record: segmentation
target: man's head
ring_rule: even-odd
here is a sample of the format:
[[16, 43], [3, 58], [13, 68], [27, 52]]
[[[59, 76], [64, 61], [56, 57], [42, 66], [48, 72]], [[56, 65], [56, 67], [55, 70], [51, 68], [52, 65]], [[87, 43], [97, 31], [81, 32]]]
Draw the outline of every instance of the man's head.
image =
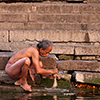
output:
[[43, 56], [48, 56], [49, 53], [52, 49], [52, 43], [48, 40], [43, 40], [37, 44], [37, 46], [39, 50], [40, 55]]

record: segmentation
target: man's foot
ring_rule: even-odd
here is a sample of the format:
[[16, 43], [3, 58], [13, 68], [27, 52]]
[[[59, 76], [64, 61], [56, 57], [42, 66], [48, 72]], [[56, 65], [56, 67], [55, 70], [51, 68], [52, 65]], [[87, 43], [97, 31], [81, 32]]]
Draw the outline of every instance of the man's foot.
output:
[[21, 85], [22, 81], [22, 79], [17, 80], [14, 84], [17, 85]]
[[19, 85], [26, 91], [32, 92], [31, 87], [30, 85], [26, 84], [22, 85], [24, 84]]
[[[22, 81], [22, 79], [17, 80], [14, 84], [17, 85], [21, 85]], [[29, 85], [30, 87], [32, 86], [30, 85]]]

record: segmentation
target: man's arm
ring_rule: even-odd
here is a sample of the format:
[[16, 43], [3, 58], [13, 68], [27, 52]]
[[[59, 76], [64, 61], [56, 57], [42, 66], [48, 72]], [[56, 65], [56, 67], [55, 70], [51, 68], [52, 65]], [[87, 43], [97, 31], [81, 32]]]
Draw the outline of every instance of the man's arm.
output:
[[57, 74], [58, 73], [58, 69], [57, 68], [48, 70], [46, 69], [41, 68], [40, 66], [39, 59], [39, 55], [37, 51], [32, 55], [32, 61], [34, 66], [36, 70], [36, 73], [41, 74]]

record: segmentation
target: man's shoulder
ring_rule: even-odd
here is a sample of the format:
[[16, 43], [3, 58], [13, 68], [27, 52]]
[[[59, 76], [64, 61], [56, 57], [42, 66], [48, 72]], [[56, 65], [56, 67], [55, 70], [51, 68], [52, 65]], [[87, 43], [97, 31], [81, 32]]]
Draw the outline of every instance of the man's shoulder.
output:
[[34, 51], [34, 53], [38, 53], [38, 50], [34, 47], [29, 47], [28, 50], [29, 51], [33, 53]]

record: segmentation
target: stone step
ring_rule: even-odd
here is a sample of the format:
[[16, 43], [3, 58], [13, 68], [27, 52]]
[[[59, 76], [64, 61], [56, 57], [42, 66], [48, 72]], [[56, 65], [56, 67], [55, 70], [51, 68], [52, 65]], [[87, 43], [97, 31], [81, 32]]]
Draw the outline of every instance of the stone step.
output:
[[[79, 56], [87, 56], [85, 55], [90, 56], [94, 56], [92, 55], [96, 56], [100, 56], [100, 46], [86, 45], [77, 45], [63, 44], [55, 43], [57, 44], [53, 44], [53, 50], [52, 48], [51, 54], [64, 54], [77, 56], [81, 55]], [[18, 51], [24, 48], [27, 48], [31, 46], [35, 46], [37, 45], [32, 43], [18, 42], [0, 42], [0, 50], [5, 51]]]
[[[59, 70], [68, 70], [66, 71], [70, 70], [74, 70], [87, 71], [91, 71], [100, 72], [100, 62], [96, 61], [86, 61], [82, 60], [84, 61], [80, 60], [61, 60], [61, 61], [57, 59], [55, 55], [50, 55], [47, 57], [43, 57], [39, 59], [43, 62], [44, 68], [48, 69], [53, 68], [55, 68], [57, 63], [57, 67]], [[7, 63], [7, 62], [11, 56], [15, 54], [15, 52], [0, 52], [0, 70], [4, 70]]]
[[76, 82], [86, 83], [93, 84], [100, 85], [100, 73], [90, 72], [84, 72], [76, 71], [74, 72], [72, 77], [74, 78]]
[[88, 3], [100, 3], [100, 0], [87, 0]]
[[83, 23], [76, 23], [78, 22], [72, 23], [74, 22], [70, 23], [65, 22], [67, 23], [64, 23], [60, 22], [62, 23], [56, 22], [57, 23], [45, 22], [40, 22], [38, 23], [34, 22], [36, 23], [30, 22], [18, 22], [20, 23], [14, 22], [0, 22], [0, 30], [68, 30], [66, 31], [73, 30], [82, 30], [95, 31], [99, 31], [100, 29], [100, 22], [96, 22], [95, 24], [95, 22], [91, 23], [86, 22], [86, 23], [81, 22]]
[[[56, 68], [56, 61], [57, 59], [55, 55], [50, 55], [47, 57], [40, 57], [41, 62], [42, 60], [43, 66], [43, 67], [47, 69], [52, 68]], [[4, 70], [7, 63], [10, 57], [11, 57], [17, 52], [0, 52], [0, 70]]]
[[[47, 78], [42, 76], [42, 79], [38, 74], [36, 75], [35, 76], [35, 81], [33, 82], [30, 77], [27, 79], [28, 83], [33, 87], [31, 88], [36, 87], [40, 85], [41, 88], [41, 85], [43, 89], [43, 84], [45, 88], [45, 86], [48, 87], [52, 87], [54, 82], [54, 80], [52, 79]], [[3, 69], [2, 72], [0, 69], [0, 83], [1, 85], [4, 84], [12, 85], [10, 84], [14, 85], [15, 80], [11, 79], [6, 73]], [[71, 75], [69, 74], [58, 74], [60, 78], [58, 82], [57, 80], [58, 86], [58, 87], [62, 87], [63, 86], [59, 84], [61, 84], [61, 82], [66, 82], [62, 84], [66, 86], [71, 86], [70, 82], [71, 78]], [[1, 93], [1, 89], [0, 91]]]
[[63, 2], [65, 3], [61, 2], [63, 3], [59, 2], [53, 3], [54, 2], [49, 3], [51, 2], [43, 3], [45, 2], [39, 3], [7, 3], [9, 4], [5, 3], [0, 3], [0, 13], [27, 13], [27, 14], [31, 13], [36, 14], [34, 13], [40, 14], [38, 13], [45, 14], [49, 14], [47, 13], [52, 14], [52, 13], [54, 14], [59, 13], [57, 14], [62, 13], [63, 13], [67, 14], [65, 13], [78, 14], [100, 14], [100, 5], [98, 3], [100, 3], [100, 1], [98, 0], [94, 0], [94, 1], [92, 0], [87, 0], [92, 3], [93, 2], [95, 1], [98, 2], [97, 4], [85, 4], [79, 3], [81, 4], [75, 3], [69, 3]]
[[100, 14], [60, 14], [62, 13], [58, 14], [24, 14], [20, 13], [16, 14], [17, 13], [13, 14], [15, 13], [7, 13], [5, 14], [0, 14], [0, 22], [31, 22], [38, 23], [43, 22], [48, 23], [46, 22], [59, 23], [98, 23], [100, 20]]
[[[32, 94], [33, 92], [35, 96], [45, 96], [46, 94], [49, 95], [51, 94], [49, 93], [53, 94], [51, 93], [55, 94], [60, 93], [65, 93], [65, 95], [69, 95], [72, 96], [70, 95], [75, 95], [75, 93], [72, 93], [73, 92], [68, 89], [58, 88], [45, 88], [41, 87], [43, 88], [39, 87], [33, 87], [32, 90]], [[25, 93], [25, 92], [21, 87], [12, 85], [0, 85], [0, 93], [8, 93], [6, 95], [8, 94], [9, 96], [9, 93]], [[28, 99], [30, 99], [31, 96], [28, 97], [27, 93], [24, 98], [24, 95], [23, 98]], [[6, 99], [6, 100], [9, 98], [5, 98]], [[1, 98], [3, 100], [4, 99], [4, 96], [3, 99]], [[69, 93], [70, 91], [71, 93]], [[27, 98], [26, 96], [27, 94]], [[69, 94], [67, 94], [67, 93], [68, 93]], [[1, 97], [1, 94], [0, 95]], [[15, 96], [15, 98], [16, 98], [16, 97]], [[69, 100], [70, 100], [70, 99], [69, 98]]]
[[100, 62], [94, 61], [89, 61], [75, 60], [67, 60], [65, 61], [57, 61], [57, 68], [60, 70], [62, 70], [66, 71], [64, 70], [69, 71], [83, 71], [90, 72], [88, 71], [95, 72], [100, 72]]
[[63, 43], [61, 42], [65, 43], [69, 42], [80, 43], [90, 43], [94, 42], [92, 43], [100, 42], [100, 31], [88, 31], [78, 30], [80, 31], [76, 30], [78, 31], [71, 30], [73, 31], [63, 30], [9, 30], [11, 31], [5, 30], [0, 30], [0, 38], [1, 36], [0, 42], [11, 42], [9, 43], [16, 42], [23, 42], [21, 43], [25, 42], [28, 43], [27, 41], [35, 43], [34, 41], [37, 40], [35, 41], [40, 41], [44, 38], [45, 39], [47, 39], [55, 43]]
[[[66, 3], [100, 3], [100, 1], [98, 0], [99, 1], [95, 0], [66, 0]], [[14, 1], [10, 0], [0, 0], [0, 2], [12, 3], [13, 2], [29, 2], [27, 3], [32, 2], [37, 2], [41, 1], [44, 2], [41, 0], [12, 0]], [[49, 1], [53, 2], [50, 0], [49, 0]], [[63, 0], [63, 1], [64, 1], [65, 0]]]

